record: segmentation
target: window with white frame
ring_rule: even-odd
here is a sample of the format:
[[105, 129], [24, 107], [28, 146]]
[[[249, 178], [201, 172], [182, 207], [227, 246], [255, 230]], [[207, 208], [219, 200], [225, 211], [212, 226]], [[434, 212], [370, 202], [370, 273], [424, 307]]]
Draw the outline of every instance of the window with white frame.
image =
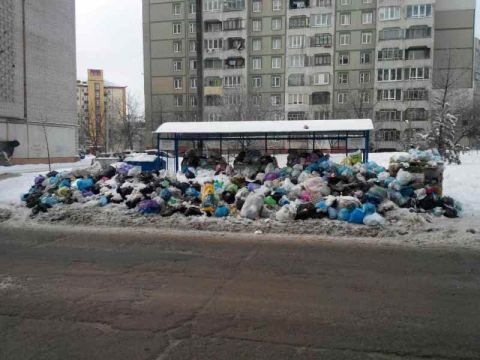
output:
[[289, 44], [289, 48], [304, 48], [305, 46], [305, 35], [290, 35], [288, 38]]
[[194, 40], [189, 40], [189, 51], [192, 52], [196, 52], [197, 48], [196, 50], [196, 41]]
[[272, 49], [277, 50], [281, 49], [281, 47], [282, 39], [278, 37], [274, 37], [273, 39], [272, 37]]
[[178, 90], [182, 89], [182, 78], [174, 78], [173, 81], [173, 85], [174, 89]]
[[190, 0], [189, 5], [189, 13], [191, 14], [195, 14], [196, 12], [196, 0]]
[[183, 42], [179, 41], [173, 41], [173, 53], [174, 51], [176, 53], [181, 52], [181, 43]]
[[359, 97], [362, 104], [369, 104], [371, 100], [371, 97], [369, 92], [367, 91], [360, 91]]
[[427, 67], [415, 67], [411, 68], [406, 68], [405, 71], [405, 79], [418, 80], [422, 80], [429, 79], [430, 77], [430, 69]]
[[360, 54], [360, 63], [363, 64], [367, 64], [371, 63], [371, 52], [369, 51], [362, 51]]
[[173, 70], [174, 72], [178, 72], [182, 70], [182, 60], [176, 59], [178, 60], [173, 60]]
[[190, 95], [190, 103], [191, 107], [196, 107], [198, 104], [197, 97], [194, 95]]
[[280, 69], [281, 67], [281, 57], [277, 56], [273, 56], [275, 57], [272, 57], [271, 62], [272, 63], [271, 65], [272, 69]]
[[305, 56], [302, 54], [296, 54], [294, 55], [290, 55], [289, 60], [289, 65], [292, 67], [304, 67], [305, 65]]
[[340, 46], [350, 45], [350, 34], [348, 33], [341, 33], [339, 37], [339, 42]]
[[301, 73], [297, 73], [295, 74], [290, 74], [288, 77], [288, 86], [305, 86], [305, 75]]
[[253, 1], [252, 2], [252, 12], [261, 12], [261, 4], [262, 6], [261, 0], [255, 0]]
[[347, 26], [351, 25], [351, 13], [341, 13], [340, 16], [340, 25], [343, 26]]
[[197, 78], [190, 78], [190, 88], [192, 89], [196, 89], [197, 87]]
[[400, 68], [395, 68], [391, 69], [378, 69], [377, 72], [377, 79], [379, 82], [396, 81], [401, 81], [402, 79], [402, 69]]
[[252, 77], [252, 87], [254, 88], [258, 88], [262, 87], [262, 77], [260, 76], [254, 76], [256, 77]]
[[227, 88], [232, 88], [241, 86], [241, 76], [225, 76], [224, 79], [224, 87]]
[[277, 88], [281, 86], [281, 80], [280, 76], [272, 76], [271, 79], [271, 85], [273, 88]]
[[252, 22], [252, 31], [253, 31], [257, 32], [262, 30], [262, 20], [260, 19], [253, 19]]
[[388, 61], [403, 60], [404, 51], [402, 49], [398, 48], [383, 48], [385, 49], [381, 49], [378, 53], [378, 60], [381, 61]]
[[282, 0], [272, 0], [272, 10], [275, 11], [280, 11], [281, 9]]
[[349, 63], [349, 53], [340, 53], [339, 56], [339, 65], [348, 65]]
[[197, 70], [197, 60], [193, 59], [191, 59], [190, 62], [190, 70]]
[[351, 0], [340, 0], [340, 4], [343, 6], [346, 6], [351, 4]]
[[252, 69], [255, 70], [260, 70], [262, 67], [262, 58], [260, 57], [256, 57], [252, 58]]
[[365, 31], [361, 33], [361, 40], [362, 44], [370, 44], [372, 43], [373, 35], [371, 31]]
[[402, 90], [400, 89], [382, 89], [377, 91], [377, 100], [380, 101], [401, 101], [402, 99]]
[[272, 18], [271, 23], [271, 27], [273, 31], [281, 30], [282, 28], [282, 19], [280, 18]]
[[172, 11], [174, 16], [182, 15], [181, 14], [181, 3], [173, 3], [172, 6]]
[[407, 18], [420, 18], [431, 17], [432, 15], [432, 5], [430, 4], [418, 4], [416, 5], [408, 5], [407, 8]]
[[183, 105], [183, 95], [175, 95], [175, 106], [178, 107], [182, 107]]
[[182, 24], [180, 23], [174, 23], [172, 24], [173, 28], [173, 34], [177, 34], [175, 35], [181, 34], [181, 32]]
[[190, 22], [189, 25], [189, 33], [192, 34], [196, 33], [196, 23], [194, 22]]
[[338, 92], [337, 96], [337, 100], [338, 104], [343, 104], [347, 103], [347, 99], [348, 95], [346, 92]]
[[330, 74], [328, 73], [317, 73], [313, 75], [313, 84], [316, 85], [328, 85], [330, 82]]
[[217, 50], [221, 50], [223, 47], [223, 39], [219, 38], [215, 39], [205, 39], [204, 42], [204, 46], [208, 53], [209, 52]]
[[386, 7], [380, 7], [379, 10], [379, 20], [382, 21], [386, 21], [399, 20], [401, 11], [399, 6], [388, 6]]
[[370, 83], [371, 79], [371, 73], [367, 71], [361, 71], [359, 75], [359, 82], [362, 84]]
[[272, 106], [277, 106], [281, 105], [281, 95], [279, 94], [272, 94], [270, 97], [270, 101]]
[[262, 40], [260, 39], [252, 39], [252, 50], [255, 51], [260, 51], [262, 47]]
[[366, 25], [367, 24], [372, 24], [373, 22], [373, 12], [371, 11], [365, 11], [363, 12], [362, 13], [362, 24]]
[[315, 14], [311, 15], [311, 26], [314, 27], [330, 27], [332, 22], [332, 14], [328, 13], [324, 13], [326, 14]]
[[346, 72], [339, 72], [337, 76], [337, 83], [340, 85], [347, 85], [349, 82], [349, 74]]
[[288, 104], [297, 105], [301, 105], [306, 104], [305, 99], [307, 97], [303, 94], [289, 94], [288, 97]]
[[219, 0], [204, 0], [204, 11], [207, 12], [213, 12], [220, 11], [221, 9], [221, 1]]

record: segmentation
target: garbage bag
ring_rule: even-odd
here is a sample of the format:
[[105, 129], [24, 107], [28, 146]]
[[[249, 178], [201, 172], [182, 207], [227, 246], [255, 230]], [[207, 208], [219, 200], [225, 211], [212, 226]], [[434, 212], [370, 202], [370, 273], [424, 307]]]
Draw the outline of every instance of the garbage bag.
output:
[[367, 203], [363, 204], [362, 208], [365, 214], [366, 215], [370, 215], [376, 213], [376, 206], [374, 204], [370, 203]]
[[358, 224], [362, 224], [363, 226], [363, 221], [365, 216], [365, 212], [361, 209], [360, 208], [356, 208], [351, 212], [349, 220], [349, 223]]
[[386, 224], [386, 219], [381, 216], [381, 215], [377, 213], [372, 213], [374, 214], [369, 214], [364, 217], [363, 222], [365, 225], [370, 226], [385, 226]]
[[264, 196], [259, 193], [250, 193], [246, 199], [241, 209], [240, 216], [246, 218], [253, 220], [259, 218], [261, 209], [262, 209], [264, 202]]
[[297, 209], [295, 220], [304, 220], [308, 219], [317, 218], [317, 212], [315, 206], [311, 203], [307, 203], [303, 204], [300, 204]]
[[83, 191], [81, 192], [91, 189], [94, 185], [94, 181], [92, 178], [88, 178], [86, 179], [79, 179], [76, 181], [76, 185], [79, 191]]
[[159, 194], [161, 198], [165, 201], [169, 201], [172, 196], [172, 194], [170, 190], [168, 189], [162, 189]]
[[402, 186], [404, 186], [408, 185], [414, 180], [414, 176], [409, 172], [402, 169], [400, 169], [396, 177], [397, 182]]
[[338, 211], [338, 220], [345, 221], [349, 221], [351, 216], [351, 211], [347, 208], [343, 208]]
[[277, 201], [271, 196], [267, 196], [264, 200], [264, 204], [266, 205], [273, 206], [277, 205]]
[[214, 214], [216, 218], [227, 217], [229, 214], [229, 208], [225, 206], [221, 206], [217, 207]]
[[235, 193], [228, 191], [224, 191], [221, 196], [222, 200], [224, 201], [228, 204], [233, 204], [235, 201]]
[[329, 219], [333, 220], [337, 219], [338, 213], [336, 209], [332, 207], [328, 207], [327, 212]]

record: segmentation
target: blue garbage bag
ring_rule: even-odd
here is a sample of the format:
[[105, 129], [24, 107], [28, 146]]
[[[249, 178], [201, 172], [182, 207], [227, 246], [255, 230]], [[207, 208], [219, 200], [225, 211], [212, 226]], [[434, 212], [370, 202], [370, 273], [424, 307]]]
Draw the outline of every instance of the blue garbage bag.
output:
[[229, 214], [229, 209], [225, 206], [221, 206], [217, 207], [214, 214], [216, 218], [227, 217]]
[[349, 221], [349, 223], [358, 224], [362, 224], [363, 226], [363, 221], [365, 216], [365, 212], [361, 209], [357, 208], [352, 211]]
[[346, 208], [342, 208], [338, 213], [338, 220], [345, 221], [349, 221], [349, 220], [351, 216], [351, 211]]
[[376, 212], [376, 206], [374, 204], [370, 203], [365, 203], [363, 206], [363, 210], [365, 214], [366, 215], [370, 215]]
[[81, 179], [77, 180], [77, 184], [78, 190], [82, 192], [86, 191], [90, 189], [94, 186], [94, 181], [92, 178], [88, 178], [86, 179]]
[[336, 209], [332, 207], [328, 207], [327, 211], [329, 219], [333, 220], [337, 219], [338, 213]]

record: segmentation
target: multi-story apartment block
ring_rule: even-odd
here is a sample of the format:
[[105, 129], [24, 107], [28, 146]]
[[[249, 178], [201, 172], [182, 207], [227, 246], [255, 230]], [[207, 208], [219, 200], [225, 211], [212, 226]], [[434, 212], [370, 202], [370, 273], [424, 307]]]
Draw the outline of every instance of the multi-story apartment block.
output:
[[[202, 55], [204, 94], [203, 120], [288, 119], [374, 118], [375, 122], [374, 144], [377, 149], [401, 149], [408, 144], [414, 133], [428, 128], [431, 116], [432, 98], [448, 74], [457, 79], [451, 87], [473, 94], [474, 24], [475, 0], [304, 0], [303, 0], [204, 0], [202, 9], [204, 42]], [[185, 68], [182, 63], [193, 64], [195, 40], [184, 33], [182, 41], [169, 34], [194, 28], [194, 4], [186, 0], [144, 0], [146, 118], [148, 131], [152, 131], [160, 122], [194, 118], [190, 115], [198, 100], [186, 101], [186, 97], [195, 97], [196, 88], [177, 85], [185, 83], [193, 85], [197, 73]], [[172, 62], [169, 48], [180, 49], [178, 60]], [[189, 41], [190, 56], [185, 55], [183, 41]], [[233, 113], [231, 109], [241, 107], [241, 115]], [[176, 9], [189, 8], [191, 12], [181, 11], [175, 16]]]
[[88, 81], [77, 80], [77, 115], [79, 127], [79, 148], [84, 149], [88, 149], [95, 148], [96, 151], [103, 150], [110, 150], [109, 143], [109, 130], [119, 124], [126, 112], [126, 86], [120, 86], [104, 80], [103, 70], [93, 69], [88, 69]]

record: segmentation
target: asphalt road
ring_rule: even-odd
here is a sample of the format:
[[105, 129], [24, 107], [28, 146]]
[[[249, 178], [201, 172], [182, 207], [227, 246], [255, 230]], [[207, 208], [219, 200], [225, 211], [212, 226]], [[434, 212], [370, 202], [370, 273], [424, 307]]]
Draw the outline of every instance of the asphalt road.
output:
[[90, 231], [70, 230], [7, 229], [0, 226], [0, 359], [116, 359], [209, 359], [480, 359], [480, 253], [449, 250], [425, 250], [359, 245], [301, 238], [279, 239], [263, 236], [213, 236], [208, 234], [186, 235], [182, 234], [154, 235], [123, 230], [108, 232], [96, 228]]

